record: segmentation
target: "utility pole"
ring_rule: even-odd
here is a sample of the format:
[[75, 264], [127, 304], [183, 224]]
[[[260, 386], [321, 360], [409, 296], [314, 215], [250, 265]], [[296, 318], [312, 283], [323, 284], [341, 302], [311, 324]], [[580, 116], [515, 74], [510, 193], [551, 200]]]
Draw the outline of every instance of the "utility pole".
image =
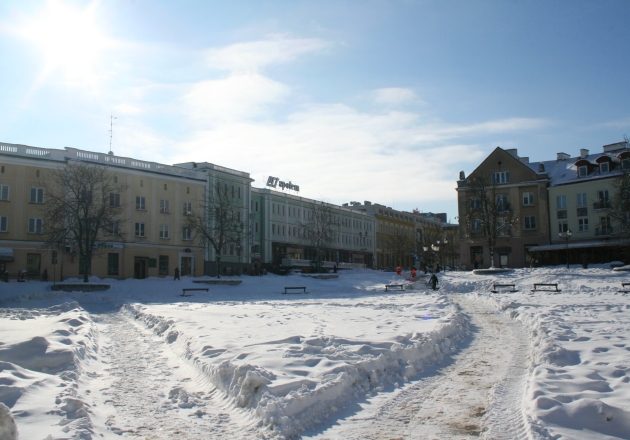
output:
[[113, 155], [112, 147], [113, 129], [113, 119], [117, 119], [117, 117], [113, 117], [113, 114], [110, 113], [110, 128], [109, 132], [110, 136], [109, 143], [109, 150], [108, 154], [111, 155]]

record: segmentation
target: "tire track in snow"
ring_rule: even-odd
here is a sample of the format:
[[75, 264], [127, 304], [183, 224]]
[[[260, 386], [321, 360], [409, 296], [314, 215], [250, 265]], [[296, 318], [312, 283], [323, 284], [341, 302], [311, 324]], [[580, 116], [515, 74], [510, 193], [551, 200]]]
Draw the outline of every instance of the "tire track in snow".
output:
[[474, 333], [472, 343], [453, 356], [453, 362], [438, 370], [432, 375], [408, 385], [392, 393], [384, 393], [369, 400], [358, 413], [344, 420], [338, 420], [337, 425], [313, 438], [357, 440], [364, 439], [473, 439], [477, 438], [521, 440], [533, 438], [522, 410], [522, 403], [526, 385], [528, 346], [527, 335], [520, 323], [512, 320], [484, 303], [461, 296], [453, 298], [471, 318]]
[[244, 412], [231, 406], [203, 374], [192, 365], [174, 355], [162, 340], [139, 326], [125, 313], [102, 314], [97, 320], [101, 336], [99, 358], [103, 364], [100, 371], [96, 370], [89, 375], [96, 381], [92, 384], [107, 384], [101, 391], [100, 396], [91, 396], [99, 401], [92, 407], [103, 419], [96, 429], [99, 437], [162, 440], [180, 438], [189, 440], [243, 438], [263, 438], [262, 434], [255, 429], [255, 421]]

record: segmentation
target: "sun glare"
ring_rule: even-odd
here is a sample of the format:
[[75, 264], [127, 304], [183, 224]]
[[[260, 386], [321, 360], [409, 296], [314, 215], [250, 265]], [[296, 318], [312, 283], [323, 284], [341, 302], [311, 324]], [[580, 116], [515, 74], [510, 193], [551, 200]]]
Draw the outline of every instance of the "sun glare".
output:
[[79, 8], [69, 5], [57, 0], [50, 0], [42, 11], [36, 16], [31, 18], [21, 29], [24, 37], [33, 43], [43, 57], [43, 70], [39, 79], [40, 83], [56, 72], [62, 73], [66, 81], [91, 84], [98, 78], [103, 51], [107, 45], [107, 40], [102, 32], [98, 28], [95, 16], [96, 6], [95, 1], [83, 8]]

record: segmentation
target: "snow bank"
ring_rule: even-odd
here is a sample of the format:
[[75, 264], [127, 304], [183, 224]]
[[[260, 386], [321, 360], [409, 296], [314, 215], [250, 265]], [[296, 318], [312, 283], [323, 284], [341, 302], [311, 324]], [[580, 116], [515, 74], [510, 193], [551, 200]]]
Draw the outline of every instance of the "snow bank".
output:
[[[77, 303], [67, 303], [43, 309], [0, 309], [0, 317], [2, 321], [0, 355], [0, 438], [10, 438], [12, 416], [19, 427], [21, 438], [41, 438], [41, 432], [47, 432], [55, 438], [65, 437], [69, 431], [89, 433], [90, 425], [89, 415], [83, 403], [77, 396], [81, 360], [94, 351], [95, 334], [90, 317]], [[9, 437], [2, 437], [3, 429]], [[11, 409], [9, 414], [2, 408]]]
[[443, 296], [420, 295], [416, 292], [393, 295], [385, 300], [366, 297], [356, 300], [300, 300], [241, 304], [230, 303], [206, 305], [181, 304], [178, 308], [136, 304], [126, 306], [126, 310], [170, 344], [181, 355], [191, 360], [209, 377], [213, 384], [226, 393], [237, 406], [251, 409], [266, 426], [285, 437], [295, 437], [352, 403], [389, 386], [395, 386], [408, 381], [455, 350], [458, 342], [469, 333], [468, 320]]
[[[527, 269], [515, 271], [510, 282], [516, 283], [519, 293], [489, 293], [493, 281], [500, 282], [498, 278], [488, 280], [474, 291], [480, 300], [496, 302], [498, 308], [523, 322], [530, 329], [532, 358], [530, 367], [530, 380], [525, 410], [533, 423], [532, 429], [544, 438], [599, 439], [630, 438], [630, 366], [630, 319], [630, 296], [617, 293], [622, 283], [628, 277], [607, 268], [578, 269], [544, 268], [531, 270]], [[530, 292], [533, 283], [558, 283], [562, 293]], [[452, 282], [463, 290], [468, 290], [469, 277], [458, 274]]]

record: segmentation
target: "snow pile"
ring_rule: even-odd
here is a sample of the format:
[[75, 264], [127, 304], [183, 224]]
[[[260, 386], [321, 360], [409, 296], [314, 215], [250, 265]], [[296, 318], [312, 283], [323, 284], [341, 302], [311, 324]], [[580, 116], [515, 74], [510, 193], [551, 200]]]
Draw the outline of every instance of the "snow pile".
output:
[[[238, 407], [251, 408], [265, 425], [284, 436], [293, 437], [352, 403], [387, 387], [405, 383], [456, 349], [458, 341], [469, 333], [467, 318], [459, 313], [445, 296], [426, 295], [417, 291], [381, 296], [376, 297], [365, 296], [356, 300], [324, 298], [266, 301], [244, 303], [222, 302], [209, 304], [149, 305], [134, 304], [126, 306], [127, 311], [159, 335], [181, 355], [191, 360], [208, 375], [214, 385], [226, 393]], [[293, 285], [296, 281], [289, 278], [286, 282]], [[337, 282], [336, 289], [344, 288]]]
[[[630, 396], [630, 296], [619, 293], [621, 282], [627, 282], [627, 276], [606, 268], [580, 269], [543, 268], [516, 271], [511, 282], [517, 283], [518, 293], [490, 293], [487, 287], [478, 291], [480, 299], [496, 301], [499, 307], [528, 326], [532, 336], [532, 354], [529, 392], [526, 399], [528, 411], [538, 433], [544, 437], [560, 436], [575, 439], [611, 438], [630, 438], [630, 410], [628, 403]], [[542, 292], [531, 292], [534, 283], [558, 283], [562, 293]], [[469, 277], [460, 275], [465, 286]]]
[[[9, 408], [20, 427], [21, 438], [38, 438], [42, 426], [46, 426], [46, 432], [54, 436], [63, 436], [67, 433], [81, 431], [89, 434], [90, 428], [89, 414], [82, 401], [76, 398], [80, 373], [80, 362], [88, 353], [94, 351], [94, 334], [89, 315], [74, 302], [43, 309], [0, 309], [0, 317], [2, 321], [2, 343], [0, 347], [0, 401]], [[11, 432], [10, 415], [2, 413], [2, 427]]]

